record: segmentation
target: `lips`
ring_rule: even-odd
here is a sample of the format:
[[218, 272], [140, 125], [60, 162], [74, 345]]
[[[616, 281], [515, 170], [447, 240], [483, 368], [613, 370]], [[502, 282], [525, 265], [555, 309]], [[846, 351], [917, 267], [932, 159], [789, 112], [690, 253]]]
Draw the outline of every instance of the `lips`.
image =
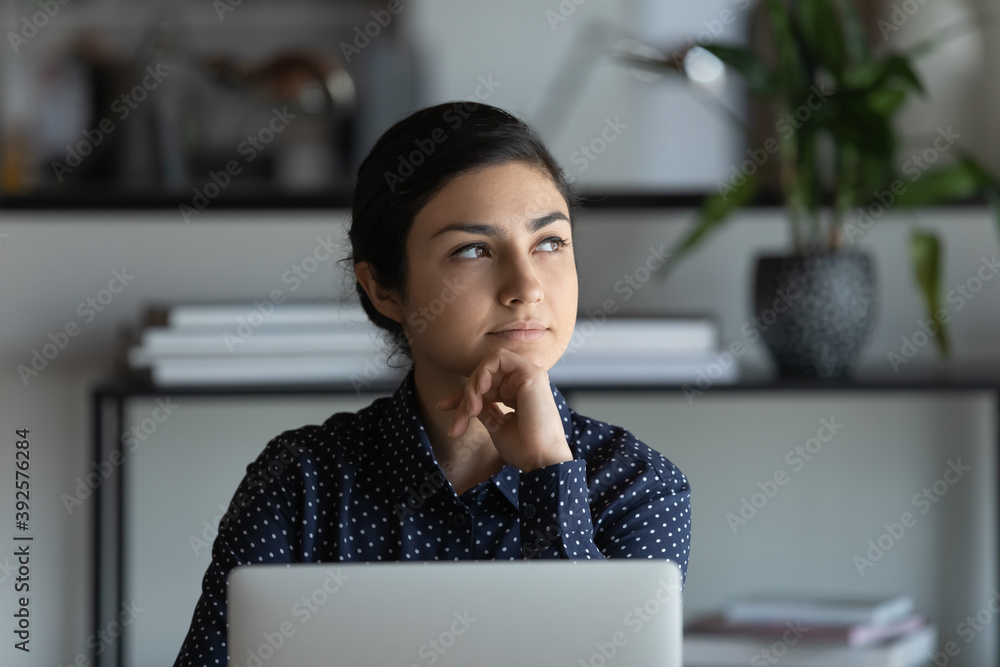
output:
[[544, 329], [511, 329], [497, 332], [491, 334], [499, 338], [514, 341], [531, 341], [541, 339], [548, 331]]
[[528, 321], [521, 321], [508, 324], [497, 330], [490, 333], [498, 334], [513, 331], [530, 331], [534, 330], [543, 331], [548, 328], [543, 323], [533, 320]]

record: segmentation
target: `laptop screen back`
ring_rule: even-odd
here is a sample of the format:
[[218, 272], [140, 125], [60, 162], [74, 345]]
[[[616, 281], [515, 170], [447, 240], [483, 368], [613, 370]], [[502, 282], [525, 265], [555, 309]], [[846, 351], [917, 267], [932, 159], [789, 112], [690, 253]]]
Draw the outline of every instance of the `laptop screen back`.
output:
[[508, 667], [512, 665], [586, 667], [681, 667], [682, 627], [681, 571], [677, 564], [665, 559], [616, 560], [449, 561], [243, 565], [231, 570], [227, 585], [229, 667], [426, 667]]

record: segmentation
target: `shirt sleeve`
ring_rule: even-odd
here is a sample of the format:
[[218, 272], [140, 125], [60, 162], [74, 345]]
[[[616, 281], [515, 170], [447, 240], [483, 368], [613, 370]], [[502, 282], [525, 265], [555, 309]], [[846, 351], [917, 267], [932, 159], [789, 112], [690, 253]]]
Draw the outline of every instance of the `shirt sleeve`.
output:
[[690, 487], [686, 476], [663, 455], [623, 431], [619, 445], [594, 468], [588, 485], [587, 462], [579, 459], [543, 467], [521, 474], [519, 493], [521, 520], [522, 552], [525, 558], [665, 558], [675, 561], [682, 570], [682, 584], [686, 579], [690, 534]]
[[296, 537], [294, 477], [289, 471], [297, 465], [291, 441], [279, 436], [269, 443], [255, 461], [247, 466], [246, 474], [240, 483], [221, 521], [212, 548], [212, 560], [203, 578], [201, 595], [195, 607], [189, 628], [173, 667], [224, 667], [228, 664], [227, 639], [226, 579], [231, 569], [239, 564], [292, 562], [298, 555], [295, 551]]

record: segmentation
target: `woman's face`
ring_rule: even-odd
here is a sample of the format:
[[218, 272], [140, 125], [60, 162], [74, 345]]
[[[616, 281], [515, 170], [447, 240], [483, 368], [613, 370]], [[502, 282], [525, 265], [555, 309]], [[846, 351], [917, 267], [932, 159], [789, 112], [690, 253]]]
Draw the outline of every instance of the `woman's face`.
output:
[[[569, 343], [577, 317], [578, 285], [573, 246], [571, 232], [566, 203], [548, 174], [517, 161], [455, 177], [417, 213], [407, 240], [408, 283], [402, 309], [415, 365], [427, 364], [467, 377], [488, 354], [503, 346], [548, 370], [559, 360]], [[516, 323], [531, 321], [542, 330], [511, 334], [497, 333]]]

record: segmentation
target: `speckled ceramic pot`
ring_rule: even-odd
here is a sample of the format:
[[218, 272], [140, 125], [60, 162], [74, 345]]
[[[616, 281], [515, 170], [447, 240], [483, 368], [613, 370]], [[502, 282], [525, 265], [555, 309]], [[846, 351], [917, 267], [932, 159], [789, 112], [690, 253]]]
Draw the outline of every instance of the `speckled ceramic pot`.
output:
[[868, 254], [857, 250], [844, 249], [831, 253], [827, 252], [798, 255], [764, 255], [757, 258], [754, 290], [757, 327], [781, 375], [787, 377], [836, 377], [846, 374], [855, 362], [870, 334], [877, 312], [877, 286], [873, 258]]

